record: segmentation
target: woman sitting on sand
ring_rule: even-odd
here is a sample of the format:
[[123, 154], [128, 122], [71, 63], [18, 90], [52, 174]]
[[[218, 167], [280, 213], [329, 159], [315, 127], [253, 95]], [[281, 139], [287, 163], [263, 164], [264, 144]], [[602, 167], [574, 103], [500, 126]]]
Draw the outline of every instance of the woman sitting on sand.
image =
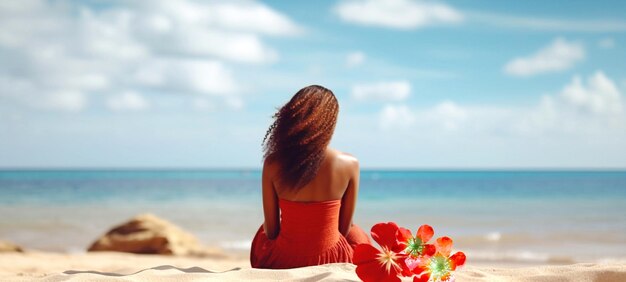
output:
[[274, 116], [275, 120], [268, 130], [264, 139], [264, 163], [262, 175], [262, 195], [265, 221], [254, 237], [251, 249], [251, 266], [257, 268], [291, 268], [339, 262], [352, 262], [353, 248], [359, 243], [370, 243], [368, 236], [358, 227], [352, 223], [359, 183], [359, 167], [358, 160], [352, 156], [328, 147], [335, 128], [339, 108], [337, 100], [331, 91], [321, 86], [313, 85], [299, 90]]

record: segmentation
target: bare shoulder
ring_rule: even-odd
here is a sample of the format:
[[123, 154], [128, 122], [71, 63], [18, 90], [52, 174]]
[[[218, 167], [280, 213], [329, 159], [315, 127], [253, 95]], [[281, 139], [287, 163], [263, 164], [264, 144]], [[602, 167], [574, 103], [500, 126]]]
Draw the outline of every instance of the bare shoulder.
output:
[[338, 150], [334, 149], [330, 149], [331, 153], [333, 156], [335, 160], [340, 166], [345, 167], [351, 169], [359, 169], [359, 163], [358, 159], [354, 156], [348, 153], [342, 152]]
[[279, 168], [278, 166], [278, 162], [271, 156], [268, 156], [268, 157], [264, 159], [263, 170], [263, 172], [270, 176], [271, 176], [275, 175]]

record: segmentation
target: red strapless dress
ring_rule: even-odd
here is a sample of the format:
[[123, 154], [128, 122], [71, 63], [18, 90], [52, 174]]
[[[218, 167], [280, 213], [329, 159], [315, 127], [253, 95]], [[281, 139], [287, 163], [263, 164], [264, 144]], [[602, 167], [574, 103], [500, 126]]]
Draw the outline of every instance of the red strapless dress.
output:
[[281, 213], [280, 233], [275, 240], [268, 239], [261, 225], [252, 242], [250, 260], [253, 268], [268, 268], [275, 269], [292, 268], [330, 263], [347, 262], [352, 262], [353, 250], [356, 245], [362, 243], [370, 243], [369, 237], [362, 229], [355, 225], [351, 227], [348, 236], [344, 236], [338, 231], [339, 213], [341, 204], [340, 200], [304, 203], [279, 199], [279, 206]]

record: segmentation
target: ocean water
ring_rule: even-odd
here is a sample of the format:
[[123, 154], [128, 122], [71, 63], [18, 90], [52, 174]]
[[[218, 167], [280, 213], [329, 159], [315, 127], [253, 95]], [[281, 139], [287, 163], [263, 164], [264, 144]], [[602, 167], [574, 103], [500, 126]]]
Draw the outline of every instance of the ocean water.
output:
[[[454, 239], [454, 249], [465, 251], [471, 261], [521, 262], [534, 264], [626, 260], [626, 171], [380, 171], [366, 170], [361, 172], [359, 199], [354, 221], [367, 231], [377, 222], [393, 221], [414, 231], [423, 223], [434, 227], [436, 237], [445, 235]], [[149, 212], [173, 222], [198, 237], [204, 244], [219, 246], [230, 252], [246, 253], [251, 239], [263, 220], [260, 189], [260, 171], [254, 170], [26, 170], [10, 171], [0, 171], [0, 238], [14, 242], [26, 248], [47, 251], [84, 252], [93, 241], [112, 227], [137, 214]]]

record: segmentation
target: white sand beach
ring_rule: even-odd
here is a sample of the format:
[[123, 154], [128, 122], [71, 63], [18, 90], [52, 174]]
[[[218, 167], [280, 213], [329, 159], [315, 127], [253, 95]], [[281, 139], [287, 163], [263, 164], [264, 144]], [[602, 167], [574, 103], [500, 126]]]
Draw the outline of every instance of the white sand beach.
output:
[[[251, 269], [247, 257], [236, 257], [220, 256], [203, 258], [159, 255], [144, 255], [110, 252], [95, 252], [83, 254], [67, 254], [43, 252], [27, 252], [23, 253], [0, 253], [0, 280], [5, 281], [179, 281], [244, 281], [248, 280], [261, 281], [359, 281], [352, 264], [332, 264], [285, 270], [271, 270]], [[457, 281], [626, 281], [626, 263], [581, 263], [569, 265], [559, 265], [522, 267], [474, 265], [470, 261], [467, 266], [456, 272]]]

